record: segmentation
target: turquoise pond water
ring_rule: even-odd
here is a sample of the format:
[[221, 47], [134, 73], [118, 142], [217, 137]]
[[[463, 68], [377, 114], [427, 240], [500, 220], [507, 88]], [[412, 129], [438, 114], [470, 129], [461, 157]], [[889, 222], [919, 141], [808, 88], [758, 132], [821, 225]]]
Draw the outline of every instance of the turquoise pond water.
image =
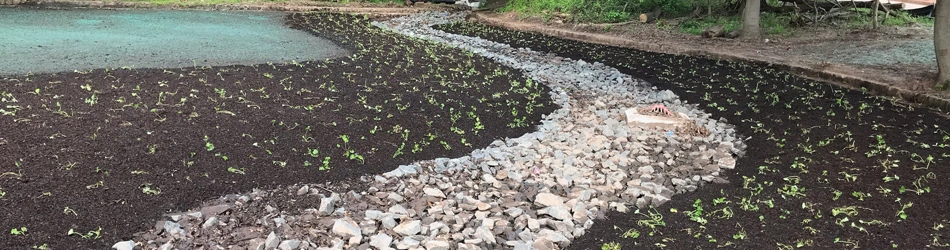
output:
[[318, 60], [346, 55], [350, 53], [325, 39], [285, 26], [284, 13], [276, 12], [157, 11], [151, 10], [61, 10], [18, 8], [0, 8], [0, 75], [35, 73], [45, 73], [104, 68], [175, 68], [197, 66], [213, 66]]

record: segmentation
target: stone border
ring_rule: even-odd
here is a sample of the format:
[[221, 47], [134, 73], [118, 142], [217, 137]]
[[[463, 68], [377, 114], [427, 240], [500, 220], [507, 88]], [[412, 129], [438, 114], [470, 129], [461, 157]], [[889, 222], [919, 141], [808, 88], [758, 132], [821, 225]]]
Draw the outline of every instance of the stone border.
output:
[[710, 58], [764, 64], [781, 69], [806, 78], [828, 82], [840, 86], [855, 89], [865, 88], [874, 94], [895, 97], [911, 103], [916, 103], [946, 112], [950, 111], [950, 99], [940, 97], [925, 93], [920, 93], [905, 89], [896, 87], [877, 81], [865, 79], [856, 76], [815, 69], [798, 63], [777, 63], [765, 59], [733, 54], [719, 53], [698, 49], [658, 44], [640, 42], [607, 35], [550, 27], [531, 25], [518, 21], [505, 20], [488, 16], [476, 12], [466, 18], [470, 21], [474, 21], [493, 26], [514, 30], [533, 32], [577, 41], [638, 49], [653, 52], [692, 56], [701, 56]]

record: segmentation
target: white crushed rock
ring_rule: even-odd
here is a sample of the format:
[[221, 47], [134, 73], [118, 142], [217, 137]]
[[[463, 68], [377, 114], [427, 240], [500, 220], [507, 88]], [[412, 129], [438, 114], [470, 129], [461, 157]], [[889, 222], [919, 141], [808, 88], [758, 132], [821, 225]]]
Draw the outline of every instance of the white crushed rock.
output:
[[[271, 191], [256, 190], [245, 195], [229, 195], [216, 200], [216, 205], [199, 208], [201, 213], [180, 213], [175, 221], [159, 222], [155, 230], [135, 235], [135, 245], [156, 250], [162, 245], [185, 249], [201, 247], [205, 249], [407, 249], [480, 249], [484, 247], [514, 249], [558, 249], [583, 234], [608, 208], [626, 212], [631, 207], [659, 206], [673, 198], [673, 194], [692, 191], [709, 182], [722, 182], [719, 169], [736, 167], [733, 154], [741, 154], [744, 147], [729, 124], [711, 118], [693, 105], [681, 103], [671, 91], [660, 91], [602, 64], [567, 59], [479, 39], [451, 34], [432, 29], [431, 25], [463, 20], [464, 13], [424, 13], [375, 24], [406, 35], [450, 44], [479, 54], [525, 72], [527, 76], [552, 88], [551, 97], [560, 108], [545, 117], [537, 131], [520, 137], [496, 141], [486, 148], [473, 151], [470, 155], [454, 159], [442, 158], [405, 165], [385, 174], [361, 178], [369, 185], [366, 189], [329, 193], [331, 185], [317, 184], [299, 185]], [[707, 137], [685, 138], [659, 131], [628, 125], [623, 117], [626, 109], [661, 102], [672, 110], [686, 115], [711, 132]], [[313, 208], [300, 211], [283, 211], [268, 198], [280, 195], [314, 198]], [[256, 211], [255, 222], [246, 222], [248, 211]], [[115, 249], [127, 249], [131, 241], [116, 243]], [[242, 219], [228, 212], [242, 211]]]

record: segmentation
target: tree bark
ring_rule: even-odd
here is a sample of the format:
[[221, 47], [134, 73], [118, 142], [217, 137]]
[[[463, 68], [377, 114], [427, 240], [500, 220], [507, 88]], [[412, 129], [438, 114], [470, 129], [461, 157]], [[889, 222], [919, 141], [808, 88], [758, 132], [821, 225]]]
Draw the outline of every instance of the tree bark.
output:
[[879, 21], [878, 16], [879, 10], [878, 12], [879, 6], [879, 0], [873, 0], [872, 8], [872, 14], [873, 18], [872, 22], [872, 29], [877, 29], [878, 27], [878, 23]]
[[950, 89], [950, 1], [945, 0], [941, 0], [936, 2], [935, 6], [934, 41], [938, 70], [938, 75], [936, 80], [935, 89], [945, 91]]
[[742, 30], [740, 38], [745, 39], [757, 39], [761, 37], [760, 30], [760, 0], [747, 0], [743, 11], [743, 23]]

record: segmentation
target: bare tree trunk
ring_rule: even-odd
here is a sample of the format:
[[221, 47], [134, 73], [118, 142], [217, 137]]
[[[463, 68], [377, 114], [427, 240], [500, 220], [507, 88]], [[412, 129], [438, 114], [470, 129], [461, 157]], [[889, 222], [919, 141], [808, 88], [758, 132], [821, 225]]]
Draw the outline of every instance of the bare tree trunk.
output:
[[950, 1], [945, 0], [941, 0], [936, 2], [935, 6], [934, 41], [938, 70], [938, 76], [936, 80], [935, 89], [940, 90], [950, 90]]
[[878, 29], [878, 23], [879, 21], [878, 16], [879, 10], [878, 12], [879, 6], [879, 0], [874, 0], [872, 6], [872, 14], [873, 18], [872, 22], [872, 29]]
[[746, 3], [743, 12], [743, 20], [742, 33], [740, 37], [743, 39], [757, 39], [761, 37], [760, 30], [760, 0], [745, 0]]

